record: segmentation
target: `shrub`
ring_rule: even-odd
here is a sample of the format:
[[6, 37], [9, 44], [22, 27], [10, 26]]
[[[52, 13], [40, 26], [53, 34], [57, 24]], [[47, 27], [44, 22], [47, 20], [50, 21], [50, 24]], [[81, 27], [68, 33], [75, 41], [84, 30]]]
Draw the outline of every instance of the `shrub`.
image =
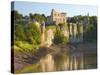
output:
[[31, 24], [30, 23], [26, 29], [27, 42], [29, 42], [31, 44], [35, 44], [36, 45], [40, 44], [41, 38], [40, 40], [41, 36], [41, 33], [39, 28], [36, 24], [32, 23]]
[[56, 32], [54, 38], [54, 43], [57, 44], [61, 44], [59, 43], [63, 44], [67, 43], [68, 40], [67, 37], [65, 37], [63, 33], [59, 30], [56, 30]]

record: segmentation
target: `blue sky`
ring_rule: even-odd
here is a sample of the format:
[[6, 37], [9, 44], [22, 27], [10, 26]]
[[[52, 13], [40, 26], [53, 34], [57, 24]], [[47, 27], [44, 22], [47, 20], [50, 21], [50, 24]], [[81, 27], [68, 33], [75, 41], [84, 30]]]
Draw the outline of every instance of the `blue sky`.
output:
[[97, 17], [97, 6], [85, 5], [80, 5], [66, 4], [58, 4], [46, 3], [42, 3], [30, 2], [16, 1], [14, 3], [14, 9], [18, 11], [20, 11], [18, 12], [24, 15], [29, 15], [27, 14], [31, 13], [35, 14], [33, 13], [46, 14], [44, 15], [49, 16], [51, 12], [52, 9], [55, 9], [56, 11], [63, 12], [67, 13], [68, 16], [83, 15], [87, 15], [88, 12], [90, 16], [93, 15], [91, 16], [96, 15]]

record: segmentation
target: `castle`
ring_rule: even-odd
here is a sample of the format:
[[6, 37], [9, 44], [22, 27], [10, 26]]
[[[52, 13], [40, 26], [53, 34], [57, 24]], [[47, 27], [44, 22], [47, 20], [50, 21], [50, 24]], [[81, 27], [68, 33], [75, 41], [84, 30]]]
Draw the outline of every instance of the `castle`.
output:
[[57, 24], [61, 23], [66, 23], [67, 21], [66, 13], [62, 12], [63, 13], [58, 12], [53, 9], [52, 8], [51, 15], [49, 16], [47, 16], [47, 20], [46, 24], [50, 25], [51, 24], [59, 25]]
[[[72, 17], [74, 20], [75, 22], [70, 22], [72, 21], [74, 21], [72, 20], [69, 22], [68, 21], [69, 19], [66, 14], [67, 13], [62, 13], [58, 12], [53, 9], [52, 8], [51, 15], [49, 16], [47, 16], [46, 20], [47, 18], [46, 23], [48, 25], [57, 25], [58, 27], [58, 24], [63, 23], [65, 23], [67, 27], [68, 28], [65, 27], [62, 29], [61, 30], [64, 35], [70, 40], [68, 41], [72, 43], [75, 42], [83, 42], [83, 32], [84, 28], [83, 30], [84, 25], [86, 28], [89, 23], [89, 14], [86, 16], [81, 20], [80, 21], [79, 17], [75, 16], [77, 17]], [[45, 28], [45, 24], [41, 25], [42, 28], [41, 29], [44, 34]], [[43, 38], [45, 37], [43, 33]], [[69, 25], [68, 27], [68, 22], [69, 24]], [[43, 39], [41, 40], [43, 41]], [[51, 33], [51, 30], [50, 31]]]

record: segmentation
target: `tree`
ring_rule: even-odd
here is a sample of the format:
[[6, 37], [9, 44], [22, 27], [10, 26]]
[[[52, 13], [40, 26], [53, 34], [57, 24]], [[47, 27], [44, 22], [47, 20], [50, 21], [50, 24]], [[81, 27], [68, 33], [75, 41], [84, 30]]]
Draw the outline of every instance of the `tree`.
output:
[[41, 33], [39, 28], [36, 24], [32, 23], [30, 23], [27, 27], [26, 31], [27, 41], [31, 44], [35, 44], [36, 45], [40, 44], [41, 38]]
[[29, 15], [29, 16], [31, 20], [35, 17], [34, 16], [31, 12]]
[[46, 18], [44, 14], [40, 15], [42, 14], [38, 14], [36, 13], [34, 14], [30, 13], [29, 15], [31, 20], [35, 19], [37, 21], [41, 23], [42, 21], [46, 21]]
[[63, 44], [66, 44], [68, 41], [67, 37], [65, 37], [63, 33], [59, 30], [57, 28], [54, 38], [54, 43], [57, 44], [61, 44], [59, 43]]
[[96, 26], [97, 24], [97, 17], [95, 16], [91, 16], [90, 19], [90, 24], [92, 24]]
[[96, 41], [97, 39], [97, 17], [95, 16], [91, 16], [90, 19], [89, 23], [91, 23], [87, 25], [84, 29], [84, 36], [83, 36], [85, 41]]
[[16, 41], [25, 41], [26, 39], [26, 37], [23, 25], [15, 25], [15, 34], [14, 32], [15, 37], [14, 37]]
[[11, 11], [11, 17], [13, 18], [14, 16], [14, 22], [17, 24], [21, 24], [22, 22], [23, 15], [18, 12], [19, 11], [13, 10], [15, 11]]

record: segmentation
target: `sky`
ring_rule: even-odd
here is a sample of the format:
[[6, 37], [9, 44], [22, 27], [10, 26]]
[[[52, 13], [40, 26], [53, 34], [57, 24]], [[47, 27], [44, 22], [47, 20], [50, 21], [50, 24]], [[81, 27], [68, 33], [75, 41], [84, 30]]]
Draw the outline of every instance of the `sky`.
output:
[[[87, 15], [89, 13], [90, 16], [97, 16], [97, 6], [85, 5], [77, 5], [73, 4], [75, 5], [71, 4], [62, 4], [48, 3], [42, 3], [30, 2], [16, 1], [14, 3], [14, 10], [18, 10], [17, 11], [25, 16], [25, 15], [29, 15], [29, 13], [33, 13], [34, 15], [34, 13], [45, 14], [46, 16], [50, 16], [52, 8], [53, 9], [54, 9], [59, 12], [63, 12], [67, 13], [67, 16], [70, 17], [77, 15]], [[13, 11], [13, 8], [12, 9]]]

